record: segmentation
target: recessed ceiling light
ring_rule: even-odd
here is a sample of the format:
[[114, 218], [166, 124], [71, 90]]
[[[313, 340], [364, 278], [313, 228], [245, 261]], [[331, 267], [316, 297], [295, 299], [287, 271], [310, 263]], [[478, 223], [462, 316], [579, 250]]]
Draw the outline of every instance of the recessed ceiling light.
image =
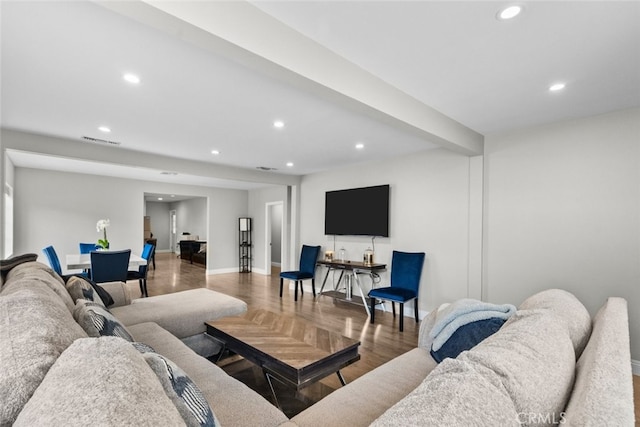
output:
[[220, 151], [218, 150], [213, 150], [210, 152], [214, 155], [219, 155], [220, 153]]
[[158, 200], [161, 201], [164, 199], [162, 197], [158, 197]]
[[549, 87], [549, 91], [555, 92], [564, 89], [566, 85], [563, 83], [555, 83]]
[[174, 198], [176, 197], [175, 194], [173, 194], [169, 197]]
[[107, 133], [111, 132], [111, 129], [109, 127], [105, 126], [102, 126], [98, 127], [98, 131], [99, 130], [102, 132]]
[[356, 149], [362, 149], [364, 148], [364, 144], [362, 143], [357, 143], [355, 146]]
[[503, 9], [497, 14], [497, 18], [501, 20], [507, 20], [512, 19], [519, 15], [522, 11], [522, 6], [517, 5], [513, 5]]
[[279, 120], [275, 121], [274, 120], [273, 126], [276, 128], [283, 128], [284, 126], [284, 122]]
[[140, 83], [140, 79], [137, 75], [129, 73], [127, 73], [123, 75], [123, 79], [128, 82], [134, 84], [138, 84]]
[[294, 163], [292, 162], [287, 162], [286, 165], [288, 167], [293, 167], [294, 165]]

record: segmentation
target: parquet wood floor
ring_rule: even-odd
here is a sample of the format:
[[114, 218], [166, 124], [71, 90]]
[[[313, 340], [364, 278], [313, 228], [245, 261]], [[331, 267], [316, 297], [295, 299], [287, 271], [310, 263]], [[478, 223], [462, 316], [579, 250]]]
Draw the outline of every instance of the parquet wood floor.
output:
[[[321, 297], [315, 302], [311, 293], [307, 292], [294, 303], [292, 290], [285, 286], [284, 296], [279, 298], [279, 269], [273, 269], [271, 277], [252, 273], [232, 273], [206, 276], [204, 267], [189, 264], [170, 253], [157, 253], [156, 257], [157, 269], [151, 269], [148, 276], [148, 291], [151, 296], [204, 287], [243, 299], [251, 309], [264, 309], [275, 312], [298, 316], [323, 328], [362, 342], [359, 351], [362, 359], [341, 371], [348, 383], [387, 361], [417, 346], [419, 326], [409, 316], [405, 320], [404, 333], [399, 333], [397, 320], [389, 313], [376, 313], [376, 323], [371, 325], [363, 307], [343, 302], [336, 302], [330, 297]], [[294, 396], [302, 404], [282, 408], [290, 417], [340, 386], [338, 378], [332, 375], [324, 379], [316, 386], [309, 387], [307, 391]], [[246, 383], [253, 382], [255, 387], [266, 387], [261, 372], [254, 370], [248, 362], [228, 363], [225, 370]], [[634, 376], [634, 395], [636, 419], [640, 421], [640, 377]], [[129, 281], [134, 296], [139, 292], [137, 282]], [[257, 391], [270, 398], [265, 388]], [[277, 391], [279, 396], [288, 391], [283, 389]]]
[[[156, 258], [157, 269], [149, 269], [147, 286], [149, 296], [164, 294], [203, 287], [218, 291], [239, 298], [247, 303], [249, 309], [264, 309], [277, 313], [298, 316], [319, 327], [360, 341], [359, 353], [362, 359], [340, 371], [347, 383], [403, 353], [417, 346], [419, 325], [410, 317], [405, 318], [404, 332], [398, 332], [398, 319], [393, 317], [391, 313], [376, 313], [376, 323], [372, 325], [362, 306], [344, 302], [336, 302], [330, 297], [320, 297], [316, 302], [310, 292], [305, 292], [295, 303], [292, 289], [288, 289], [286, 282], [283, 297], [279, 298], [279, 269], [273, 269], [271, 277], [254, 273], [232, 273], [206, 276], [203, 266], [192, 265], [168, 253], [157, 253]], [[306, 388], [295, 396], [301, 403], [289, 402], [293, 407], [287, 408], [286, 398], [281, 398], [281, 393], [286, 394], [288, 390], [278, 389], [278, 396], [286, 414], [291, 416], [341, 386], [337, 375], [329, 375], [317, 385]], [[261, 373], [254, 371], [248, 362], [225, 365], [226, 371], [246, 383], [254, 382], [258, 385], [247, 384], [253, 387], [266, 387], [258, 391], [270, 400], [270, 395]], [[130, 281], [128, 285], [134, 295], [139, 295], [138, 282]]]

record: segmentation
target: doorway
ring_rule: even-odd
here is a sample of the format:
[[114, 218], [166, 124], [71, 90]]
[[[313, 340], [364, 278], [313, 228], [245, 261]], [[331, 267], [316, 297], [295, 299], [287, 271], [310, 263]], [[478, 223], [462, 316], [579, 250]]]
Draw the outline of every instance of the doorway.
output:
[[176, 210], [169, 210], [169, 223], [170, 221], [169, 227], [170, 245], [170, 249], [172, 253], [177, 253], [177, 248], [178, 244], [177, 237], [177, 215]]
[[271, 275], [272, 266], [280, 268], [282, 264], [282, 252], [283, 230], [283, 201], [266, 203], [265, 208], [265, 271], [267, 275]]

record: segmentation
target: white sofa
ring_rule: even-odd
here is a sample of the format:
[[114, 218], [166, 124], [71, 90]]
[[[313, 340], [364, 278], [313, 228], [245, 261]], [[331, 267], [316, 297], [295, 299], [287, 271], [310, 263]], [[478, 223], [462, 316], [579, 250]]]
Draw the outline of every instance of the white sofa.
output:
[[593, 318], [574, 296], [562, 290], [547, 290], [528, 298], [498, 332], [457, 357], [437, 364], [429, 354], [431, 329], [435, 312], [422, 321], [418, 347], [392, 360], [328, 395], [290, 420], [263, 397], [231, 377], [213, 363], [198, 354], [213, 351], [202, 334], [205, 320], [246, 311], [244, 302], [212, 291], [201, 290], [185, 295], [159, 297], [130, 301], [122, 284], [107, 285], [116, 303], [110, 312], [126, 326], [112, 328], [115, 335], [128, 334], [132, 340], [152, 347], [154, 354], [143, 353], [134, 345], [119, 337], [89, 337], [92, 325], [81, 316], [83, 302], [72, 286], [68, 291], [59, 276], [42, 264], [31, 262], [12, 268], [0, 290], [0, 426], [17, 425], [208, 425], [195, 422], [154, 367], [160, 357], [177, 373], [184, 371], [212, 412], [213, 422], [223, 426], [504, 426], [558, 425], [587, 427], [634, 426], [633, 393], [626, 300], [610, 297]]

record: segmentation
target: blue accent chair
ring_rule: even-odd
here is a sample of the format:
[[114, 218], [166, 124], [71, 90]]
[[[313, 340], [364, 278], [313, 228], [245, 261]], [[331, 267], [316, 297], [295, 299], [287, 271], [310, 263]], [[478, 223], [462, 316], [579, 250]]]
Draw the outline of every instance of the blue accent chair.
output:
[[147, 265], [140, 265], [138, 271], [131, 271], [131, 270], [127, 272], [127, 280], [138, 280], [142, 297], [148, 297], [147, 286], [147, 275], [150, 265], [151, 260], [154, 255], [155, 249], [155, 245], [148, 243], [146, 243], [143, 248], [142, 252], [141, 257], [147, 261]]
[[284, 279], [287, 279], [295, 281], [294, 301], [297, 301], [298, 291], [298, 285], [300, 285], [300, 291], [302, 294], [302, 281], [311, 279], [312, 283], [312, 287], [314, 298], [316, 294], [315, 287], [315, 278], [316, 264], [320, 251], [321, 246], [313, 246], [303, 245], [299, 266], [299, 270], [295, 271], [286, 271], [280, 273], [280, 298], [283, 294], [283, 283]]
[[91, 279], [96, 283], [100, 283], [116, 281], [126, 282], [131, 249], [119, 251], [94, 251], [90, 253], [91, 261]]
[[80, 254], [88, 254], [92, 252], [93, 251], [95, 251], [100, 247], [94, 243], [79, 243], [79, 250]]
[[400, 308], [399, 331], [403, 332], [403, 317], [404, 303], [409, 301], [414, 300], [415, 317], [416, 323], [419, 322], [418, 313], [418, 294], [423, 266], [424, 265], [425, 253], [412, 253], [393, 251], [392, 259], [390, 287], [375, 288], [370, 291], [368, 295], [370, 299], [371, 309], [370, 323], [374, 324], [376, 300], [391, 301], [394, 318], [395, 316], [395, 302], [400, 303]]
[[43, 252], [46, 256], [51, 267], [57, 274], [61, 276], [63, 275], [61, 265], [57, 254], [53, 246], [49, 246], [45, 248], [44, 247]]

